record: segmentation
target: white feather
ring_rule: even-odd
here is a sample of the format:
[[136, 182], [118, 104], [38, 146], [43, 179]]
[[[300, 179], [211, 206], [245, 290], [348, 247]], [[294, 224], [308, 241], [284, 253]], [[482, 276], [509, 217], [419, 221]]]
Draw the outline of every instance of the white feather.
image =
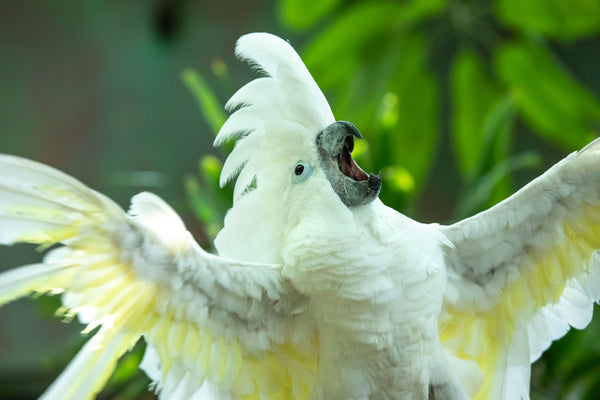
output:
[[529, 400], [530, 372], [530, 364], [528, 356], [530, 352], [528, 343], [527, 334], [523, 328], [515, 330], [512, 342], [509, 347], [508, 351], [505, 371], [500, 371], [499, 375], [504, 374], [501, 399], [504, 400]]
[[176, 212], [166, 203], [160, 197], [148, 192], [143, 192], [136, 195], [132, 198], [129, 213], [134, 219], [147, 228], [149, 232], [153, 232], [158, 236], [158, 240], [165, 244], [167, 248], [174, 252], [180, 249], [187, 243], [188, 235], [187, 231], [183, 222]]
[[53, 189], [68, 188], [72, 191], [76, 192], [80, 197], [93, 203], [97, 203], [97, 200], [87, 187], [75, 179], [49, 166], [33, 161], [10, 155], [0, 154], [0, 171], [3, 171], [0, 175], [0, 183], [4, 185], [13, 186], [23, 186], [27, 184], [36, 189], [40, 189], [49, 188]]
[[29, 294], [33, 291], [50, 291], [59, 292], [63, 290], [65, 284], [71, 283], [72, 274], [65, 271], [73, 267], [70, 263], [64, 263], [45, 264], [47, 263], [29, 265], [7, 271], [0, 274], [0, 305], [18, 298]]
[[105, 382], [120, 356], [131, 348], [137, 340], [138, 336], [112, 332], [102, 328], [92, 339], [88, 341], [57, 379], [51, 385], [40, 398], [40, 400], [85, 400], [91, 398]]
[[[233, 178], [238, 174], [239, 174], [244, 164], [252, 157], [252, 153], [259, 147], [262, 134], [263, 133], [254, 131], [252, 135], [247, 136], [238, 140], [233, 150], [227, 158], [222, 169], [220, 181], [220, 186], [223, 187]], [[256, 170], [250, 166], [249, 170], [251, 171]], [[240, 179], [238, 176], [238, 182]]]
[[546, 307], [544, 307], [537, 311], [529, 322], [527, 330], [530, 352], [529, 362], [533, 362], [537, 360], [546, 349], [551, 345], [552, 341], [559, 339], [567, 333], [569, 329], [569, 325], [553, 312]]
[[219, 146], [225, 142], [239, 139], [247, 134], [251, 134], [254, 130], [263, 126], [264, 122], [260, 117], [261, 114], [258, 110], [256, 106], [250, 105], [235, 111], [226, 121], [221, 128], [215, 140], [214, 145]]
[[[245, 132], [252, 136], [255, 130], [261, 130], [267, 137], [266, 141], [277, 140], [277, 136], [283, 135], [277, 127], [292, 120], [307, 127], [312, 137], [334, 121], [333, 115], [325, 98], [298, 55], [289, 44], [276, 36], [265, 33], [254, 33], [240, 37], [236, 47], [236, 53], [240, 59], [246, 60], [260, 70], [266, 72], [269, 76], [259, 78], [246, 85], [235, 94], [226, 105], [228, 109], [245, 106], [232, 114], [221, 129], [215, 141], [215, 145], [219, 145], [229, 140], [237, 139]], [[242, 156], [239, 161], [234, 162], [224, 172], [221, 182], [226, 182], [244, 160]], [[264, 150], [257, 146], [243, 152], [251, 157]], [[271, 167], [263, 162], [261, 168]], [[236, 157], [234, 151], [230, 157]], [[254, 176], [258, 171], [252, 171]]]
[[260, 102], [261, 104], [265, 103], [269, 104], [273, 101], [267, 96], [273, 86], [272, 77], [264, 77], [262, 78], [258, 78], [248, 83], [238, 90], [228, 101], [224, 107], [229, 111], [235, 111], [236, 108], [246, 106], [256, 102], [259, 95], [263, 94], [264, 98]]

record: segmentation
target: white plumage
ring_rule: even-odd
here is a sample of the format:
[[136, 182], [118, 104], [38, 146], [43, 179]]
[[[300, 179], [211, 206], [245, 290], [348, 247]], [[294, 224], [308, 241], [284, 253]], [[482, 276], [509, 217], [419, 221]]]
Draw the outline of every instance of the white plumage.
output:
[[63, 305], [91, 329], [102, 326], [41, 398], [48, 399], [84, 399], [93, 397], [108, 379], [119, 357], [143, 337], [148, 345], [142, 365], [162, 399], [419, 399], [444, 400], [528, 398], [530, 365], [553, 341], [566, 333], [570, 326], [584, 328], [591, 319], [593, 302], [600, 298], [600, 269], [595, 251], [600, 247], [600, 141], [572, 154], [510, 198], [487, 211], [450, 226], [422, 225], [383, 205], [376, 196], [380, 188], [380, 178], [365, 174], [349, 157], [357, 131], [350, 123], [336, 122], [326, 100], [293, 48], [275, 36], [258, 32], [240, 38], [235, 53], [265, 74], [236, 92], [226, 106], [232, 113], [214, 143], [237, 141], [223, 168], [221, 185], [235, 179], [234, 203], [215, 242], [219, 255], [208, 254], [197, 245], [176, 213], [157, 196], [145, 192], [134, 196], [128, 214], [110, 200], [51, 167], [11, 156], [0, 156], [0, 244], [23, 242], [62, 246], [49, 251], [43, 262], [0, 274], [0, 305], [33, 292], [63, 293]]

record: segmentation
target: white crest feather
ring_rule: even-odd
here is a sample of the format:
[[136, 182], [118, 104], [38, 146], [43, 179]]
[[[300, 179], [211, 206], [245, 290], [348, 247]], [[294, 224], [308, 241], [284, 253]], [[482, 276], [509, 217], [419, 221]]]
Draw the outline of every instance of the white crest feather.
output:
[[[235, 110], [223, 126], [215, 140], [215, 147], [229, 140], [237, 140], [237, 144], [227, 160], [223, 169], [220, 182], [222, 186], [241, 172], [254, 164], [247, 161], [262, 150], [261, 143], [278, 141], [278, 136], [289, 134], [289, 130], [277, 129], [282, 126], [297, 125], [301, 134], [314, 135], [307, 140], [313, 140], [320, 131], [335, 121], [327, 101], [298, 55], [289, 43], [276, 36], [265, 33], [253, 33], [241, 37], [236, 44], [236, 55], [268, 75], [256, 79], [247, 84], [232, 96], [226, 106], [227, 110]], [[259, 171], [244, 171], [248, 182], [238, 182], [237, 186], [246, 187]]]

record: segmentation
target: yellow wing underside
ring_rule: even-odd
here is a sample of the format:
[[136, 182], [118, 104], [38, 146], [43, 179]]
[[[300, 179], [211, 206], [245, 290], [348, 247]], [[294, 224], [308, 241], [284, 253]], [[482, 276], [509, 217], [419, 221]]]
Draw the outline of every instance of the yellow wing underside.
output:
[[[110, 235], [81, 236], [77, 226], [67, 230], [46, 231], [23, 236], [20, 241], [45, 245], [69, 240], [68, 265], [59, 275], [21, 288], [20, 293], [11, 293], [9, 297], [13, 298], [33, 292], [65, 292], [63, 299], [65, 303], [59, 313], [69, 317], [79, 314], [88, 325], [83, 332], [89, 332], [102, 324], [102, 339], [98, 341], [100, 347], [110, 347], [112, 337], [124, 333], [128, 339], [125, 346], [120, 345], [103, 373], [98, 374], [94, 382], [85, 381], [90, 391], [90, 398], [102, 388], [114, 368], [118, 358], [132, 346], [142, 335], [158, 351], [164, 380], [171, 373], [174, 363], [209, 381], [221, 391], [242, 399], [305, 399], [310, 391], [316, 370], [318, 345], [316, 340], [307, 348], [299, 349], [291, 342], [275, 345], [271, 351], [254, 354], [244, 350], [235, 338], [216, 334], [192, 321], [185, 320], [177, 310], [162, 307], [158, 305], [168, 303], [169, 292], [158, 283], [140, 279], [130, 264], [121, 261], [119, 251], [108, 239]], [[203, 380], [197, 383], [198, 389]]]
[[589, 261], [595, 249], [600, 248], [600, 224], [598, 218], [600, 208], [588, 206], [577, 213], [582, 217], [573, 221], [563, 223], [564, 240], [542, 251], [533, 248], [520, 267], [520, 276], [512, 283], [506, 285], [494, 306], [490, 309], [484, 311], [468, 309], [447, 308], [445, 318], [441, 318], [439, 324], [440, 340], [445, 348], [452, 350], [459, 358], [476, 361], [484, 376], [483, 384], [474, 399], [479, 400], [489, 399], [493, 397], [496, 376], [499, 369], [504, 368], [503, 361], [517, 325], [530, 320], [536, 311], [544, 306], [554, 304], [560, 299], [569, 280], [588, 273], [589, 269]]
[[98, 280], [92, 280], [79, 290], [74, 291], [86, 299], [85, 306], [101, 308], [115, 317], [111, 321], [117, 329], [144, 335], [147, 341], [155, 347], [160, 357], [163, 380], [167, 377], [175, 363], [218, 386], [219, 390], [241, 399], [305, 399], [311, 386], [316, 368], [316, 342], [308, 353], [299, 351], [292, 343], [285, 343], [276, 347], [272, 351], [261, 354], [252, 354], [245, 351], [235, 339], [215, 334], [207, 328], [177, 317], [176, 310], [157, 311], [157, 304], [162, 302], [159, 296], [167, 294], [157, 284], [139, 281], [129, 265], [112, 263], [87, 267], [90, 272], [105, 269]]

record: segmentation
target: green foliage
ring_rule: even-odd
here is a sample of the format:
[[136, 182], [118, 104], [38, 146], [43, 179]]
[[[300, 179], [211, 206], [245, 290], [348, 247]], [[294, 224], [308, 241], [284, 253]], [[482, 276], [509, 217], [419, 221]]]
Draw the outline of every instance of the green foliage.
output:
[[500, 90], [496, 88], [485, 68], [483, 59], [477, 52], [470, 49], [463, 49], [456, 56], [451, 66], [450, 75], [450, 87], [452, 106], [452, 121], [453, 143], [457, 158], [458, 167], [463, 176], [468, 179], [476, 172], [482, 162], [481, 151], [484, 144], [484, 136], [482, 130], [487, 114], [500, 94]]
[[600, 30], [600, 2], [592, 0], [571, 0], [567, 1], [561, 0], [496, 0], [495, 5], [498, 18], [508, 26], [524, 34], [539, 33], [549, 38], [564, 39], [576, 39], [595, 34]]
[[454, 215], [455, 219], [463, 218], [483, 209], [487, 206], [505, 198], [512, 193], [510, 173], [520, 169], [536, 166], [538, 159], [534, 154], [520, 156], [508, 160], [515, 112], [513, 96], [503, 94], [486, 70], [483, 58], [476, 52], [471, 49], [461, 49], [453, 61], [450, 72], [450, 87], [452, 110], [452, 136], [456, 160], [464, 182], [463, 200], [458, 203]]
[[[446, 143], [445, 132], [449, 133], [462, 190], [453, 214], [456, 219], [494, 204], [514, 191], [511, 176], [516, 172], [538, 166], [541, 159], [531, 152], [512, 156], [515, 126], [523, 132], [522, 122], [528, 127], [527, 132], [569, 150], [580, 148], [595, 137], [600, 127], [600, 104], [596, 96], [584, 87], [552, 51], [551, 39], [577, 39], [596, 34], [600, 31], [598, 2], [582, 0], [569, 3], [558, 1], [512, 0], [482, 1], [436, 0], [344, 2], [295, 1], [287, 0], [280, 3], [282, 22], [294, 30], [312, 32], [302, 54], [303, 59], [330, 100], [337, 118], [350, 120], [367, 135], [370, 144], [365, 152], [356, 157], [366, 169], [391, 171], [400, 166], [414, 180], [414, 185], [388, 185], [382, 195], [383, 201], [411, 213], [429, 181], [429, 173], [435, 164], [437, 151]], [[301, 6], [310, 16], [298, 23]]]
[[307, 8], [305, 0], [282, 0], [280, 10], [281, 18], [285, 20], [290, 28], [292, 28], [300, 30], [305, 29], [315, 24], [323, 17], [332, 11], [342, 0], [325, 0], [313, 2]]
[[189, 90], [194, 96], [199, 106], [200, 111], [212, 130], [216, 134], [225, 121], [226, 119], [226, 115], [215, 94], [207, 84], [200, 74], [195, 71], [190, 69], [187, 69], [182, 72], [182, 80]]
[[577, 149], [585, 145], [598, 134], [600, 115], [600, 104], [597, 97], [584, 88], [555, 58], [545, 46], [521, 40], [504, 44], [498, 48], [495, 57], [495, 64], [500, 77], [515, 94], [522, 116], [532, 127], [536, 133], [561, 145], [568, 149]]
[[[230, 187], [220, 188], [220, 176], [222, 165], [220, 159], [213, 155], [203, 155], [199, 162], [197, 175], [187, 174], [184, 179], [184, 187], [189, 206], [198, 220], [202, 222], [204, 231], [208, 239], [206, 244], [210, 244], [222, 227], [226, 212], [231, 206], [232, 191]], [[225, 121], [224, 102], [219, 99], [217, 94], [210, 86], [206, 84], [205, 80], [198, 72], [188, 69], [181, 74], [183, 81], [194, 98], [198, 101], [202, 114], [216, 135]], [[227, 68], [221, 60], [213, 64], [213, 73], [222, 83], [227, 80]]]
[[223, 222], [226, 212], [231, 206], [232, 191], [228, 188], [220, 188], [219, 180], [222, 164], [218, 158], [212, 155], [202, 156], [199, 165], [198, 172], [199, 180], [196, 176], [190, 175], [186, 176], [184, 182], [189, 205], [195, 215], [203, 224], [206, 233], [209, 238], [214, 238], [223, 226]]
[[132, 350], [124, 355], [119, 362], [115, 370], [104, 388], [98, 396], [98, 400], [109, 399], [138, 399], [145, 398], [152, 399], [156, 397], [147, 391], [151, 382], [149, 378], [139, 369], [139, 365], [143, 357], [145, 349], [145, 343], [141, 339]]

